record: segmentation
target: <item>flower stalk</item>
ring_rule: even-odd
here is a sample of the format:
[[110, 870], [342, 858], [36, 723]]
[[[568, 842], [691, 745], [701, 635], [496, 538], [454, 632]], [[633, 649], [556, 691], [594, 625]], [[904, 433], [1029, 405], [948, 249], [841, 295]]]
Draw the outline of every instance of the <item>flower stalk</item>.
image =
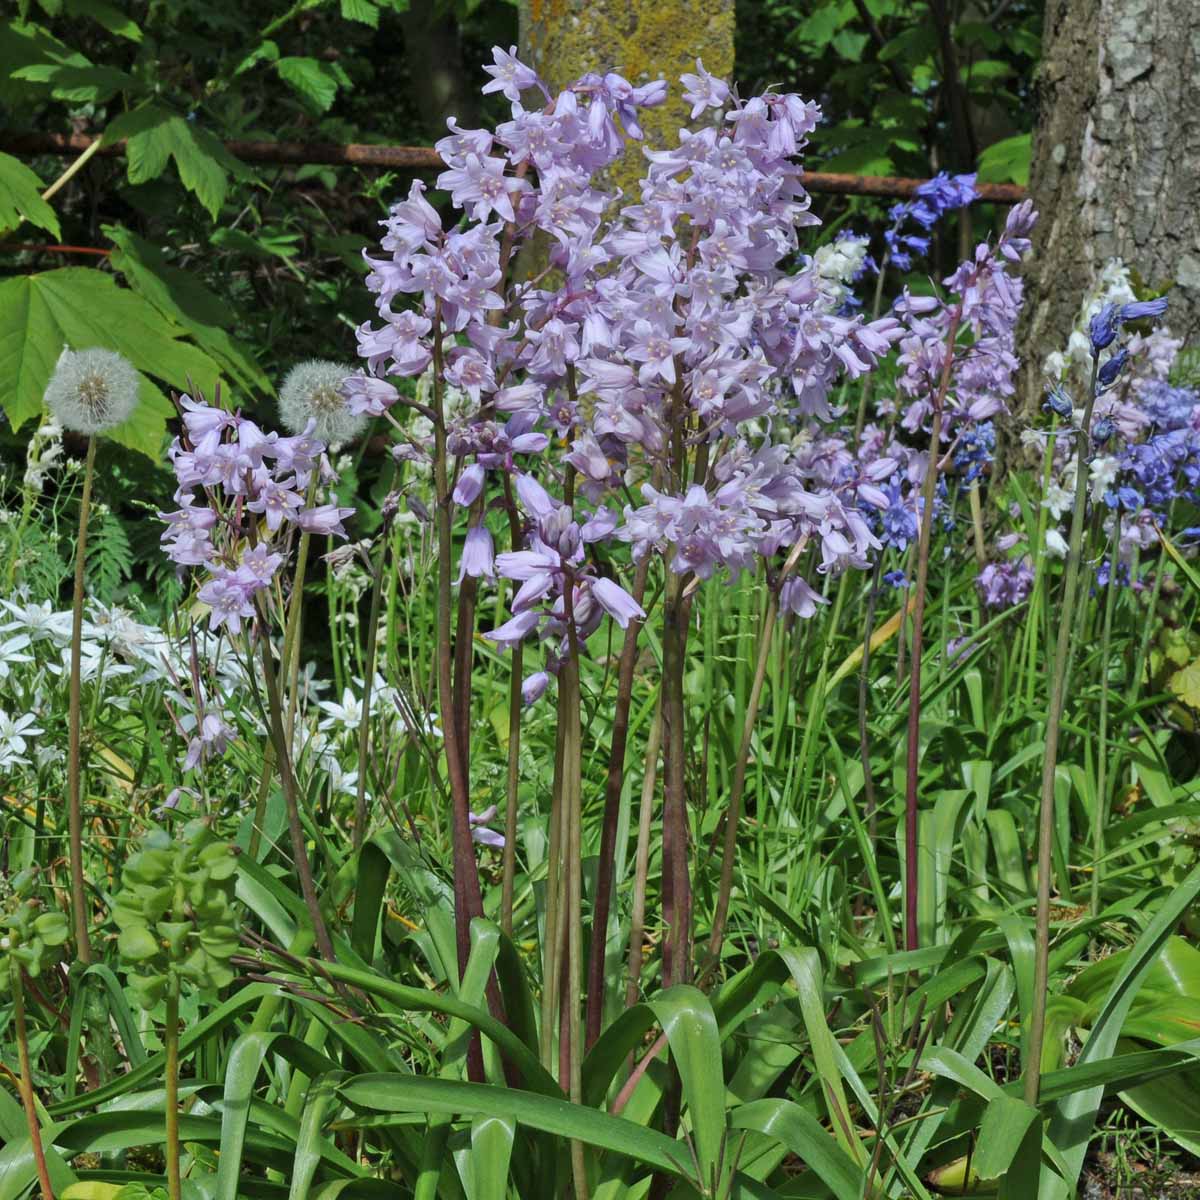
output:
[[1024, 1097], [1027, 1103], [1036, 1107], [1040, 1096], [1042, 1051], [1044, 1046], [1048, 975], [1051, 870], [1055, 816], [1055, 777], [1060, 733], [1076, 630], [1072, 616], [1075, 612], [1087, 498], [1088, 473], [1086, 467], [1086, 455], [1099, 373], [1099, 354], [1094, 351], [1092, 374], [1075, 448], [1075, 483], [1072, 516], [1064, 574], [1063, 598], [1052, 670], [1052, 683], [1047, 718], [1038, 829], [1037, 898], [1035, 929], [1034, 1003], [1030, 1021], [1027, 1060], [1024, 1065]]
[[44, 1200], [55, 1200], [44, 1151], [34, 1092], [24, 1000], [24, 982], [20, 967], [16, 959], [9, 959], [10, 987], [13, 1003], [13, 1020], [19, 1060], [19, 1089], [30, 1137], [35, 1167], [39, 1184]]
[[923, 504], [919, 534], [913, 613], [907, 737], [905, 812], [905, 949], [918, 949], [918, 804], [922, 658], [925, 608], [935, 491], [940, 465], [940, 442], [943, 412], [954, 358], [955, 342], [961, 319], [961, 305], [952, 313], [947, 334], [940, 382], [932, 410], [929, 457], [923, 487]]

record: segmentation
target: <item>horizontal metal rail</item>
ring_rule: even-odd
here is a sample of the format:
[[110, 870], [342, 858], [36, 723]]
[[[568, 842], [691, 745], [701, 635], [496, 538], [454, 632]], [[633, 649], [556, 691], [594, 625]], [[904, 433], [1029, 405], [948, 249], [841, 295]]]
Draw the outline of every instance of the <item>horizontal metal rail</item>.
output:
[[[410, 170], [437, 170], [444, 164], [433, 147], [379, 145], [363, 143], [347, 144], [234, 140], [222, 143], [227, 152], [243, 162], [282, 165], [347, 165]], [[910, 197], [925, 180], [919, 179], [805, 171], [803, 182], [808, 191], [818, 193], [900, 198]], [[53, 154], [67, 156], [85, 151], [95, 139], [83, 134], [21, 133], [0, 130], [0, 150], [17, 155]], [[976, 187], [982, 200], [1002, 204], [1017, 204], [1026, 197], [1027, 188], [1016, 184], [979, 183]], [[104, 156], [124, 153], [124, 143], [116, 142], [97, 151]]]

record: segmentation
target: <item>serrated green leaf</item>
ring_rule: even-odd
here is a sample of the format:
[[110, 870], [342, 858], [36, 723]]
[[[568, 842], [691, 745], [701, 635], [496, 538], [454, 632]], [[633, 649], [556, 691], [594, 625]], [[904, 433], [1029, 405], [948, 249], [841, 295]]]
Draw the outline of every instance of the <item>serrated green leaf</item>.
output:
[[368, 25], [374, 28], [378, 28], [379, 18], [379, 10], [373, 0], [341, 0], [341, 14], [344, 19], [357, 21]]
[[325, 112], [330, 108], [336, 96], [339, 80], [331, 66], [311, 57], [291, 56], [279, 59], [275, 65], [279, 76], [308, 102], [318, 112]]
[[[222, 372], [218, 364], [202, 350], [181, 340], [184, 330], [168, 322], [148, 302], [127, 289], [119, 288], [110, 275], [90, 268], [63, 268], [56, 270], [15, 277], [0, 282], [0, 402], [14, 428], [41, 413], [44, 390], [62, 349], [104, 346], [123, 354], [138, 370], [182, 391], [194, 386], [209, 395]], [[166, 419], [174, 409], [149, 378], [144, 378], [139, 405], [132, 418], [106, 436], [119, 443], [155, 458], [160, 454]]]
[[158, 177], [173, 157], [183, 185], [193, 192], [215, 220], [228, 189], [228, 174], [241, 172], [241, 166], [211, 134], [179, 116], [153, 105], [144, 105], [110, 123], [104, 134], [105, 143], [126, 139], [127, 176], [131, 184], [141, 184]]
[[268, 38], [243, 58], [233, 71], [233, 77], [235, 78], [248, 71], [260, 62], [276, 62], [280, 56], [277, 44]]
[[39, 63], [23, 67], [13, 73], [14, 77], [30, 82], [48, 84], [55, 99], [86, 103], [104, 103], [118, 93], [135, 88], [138, 84], [133, 77], [116, 68], [73, 62], [65, 63]]
[[151, 303], [163, 316], [185, 328], [200, 346], [229, 371], [233, 379], [249, 390], [272, 391], [271, 382], [254, 361], [248, 350], [227, 333], [225, 328], [233, 315], [229, 305], [207, 287], [194, 275], [169, 264], [160, 250], [148, 241], [121, 226], [104, 226], [103, 231], [116, 246], [109, 263], [121, 274], [132, 289]]
[[142, 42], [142, 32], [136, 21], [113, 5], [102, 0], [68, 0], [67, 6], [72, 16], [89, 18], [99, 24], [110, 33], [134, 42]]
[[0, 230], [15, 229], [23, 219], [49, 232], [56, 238], [62, 237], [59, 222], [53, 209], [41, 196], [42, 182], [32, 170], [18, 159], [0, 152]]

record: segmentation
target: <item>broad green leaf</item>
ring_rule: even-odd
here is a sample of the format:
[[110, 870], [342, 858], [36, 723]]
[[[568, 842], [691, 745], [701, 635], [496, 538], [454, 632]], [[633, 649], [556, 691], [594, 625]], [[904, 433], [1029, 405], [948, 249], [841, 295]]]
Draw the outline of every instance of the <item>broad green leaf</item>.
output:
[[754, 1130], [777, 1139], [808, 1166], [822, 1183], [832, 1191], [837, 1200], [861, 1200], [863, 1193], [863, 1173], [812, 1115], [793, 1102], [779, 1099], [763, 1099], [735, 1108], [730, 1115], [731, 1128]]
[[338, 1091], [352, 1106], [377, 1112], [491, 1116], [511, 1119], [522, 1125], [624, 1155], [680, 1177], [690, 1157], [684, 1144], [645, 1126], [561, 1099], [517, 1089], [412, 1076], [381, 1073], [358, 1075], [341, 1086]]
[[[145, 376], [152, 376], [183, 392], [194, 387], [209, 395], [223, 372], [216, 362], [201, 350], [179, 339], [184, 331], [168, 323], [151, 305], [128, 289], [119, 288], [110, 275], [90, 268], [65, 268], [0, 280], [0, 401], [14, 428], [41, 413], [44, 392], [61, 350], [102, 346], [123, 354]], [[144, 378], [139, 405], [132, 418], [106, 435], [116, 442], [156, 458], [161, 452], [166, 420], [174, 411], [156, 386]]]
[[515, 1121], [509, 1116], [481, 1116], [472, 1121], [470, 1158], [473, 1181], [473, 1200], [505, 1200], [515, 1132]]
[[52, 234], [56, 239], [62, 236], [57, 216], [53, 209], [42, 197], [43, 184], [36, 174], [21, 161], [7, 154], [0, 153], [0, 232], [16, 229], [23, 219]]
[[977, 179], [981, 182], [1013, 182], [1023, 186], [1028, 184], [1031, 158], [1031, 134], [1025, 133], [1001, 140], [986, 148], [979, 156]]
[[1006, 1094], [995, 1098], [988, 1102], [979, 1131], [978, 1142], [973, 1164], [979, 1176], [984, 1180], [999, 1179], [1006, 1173], [1021, 1148], [1027, 1131], [1040, 1118], [1037, 1110], [1018, 1098]]
[[[1196, 868], [1166, 899], [1142, 933], [1110, 989], [1104, 1004], [1079, 1057], [1075, 1070], [1102, 1062], [1112, 1055], [1131, 1006], [1141, 985], [1176, 923], [1200, 893], [1200, 868]], [[1081, 1170], [1104, 1089], [1100, 1086], [1072, 1093], [1059, 1103], [1050, 1125], [1050, 1139], [1063, 1155], [1069, 1170], [1065, 1182], [1044, 1178], [1040, 1195], [1043, 1200], [1057, 1200], [1074, 1188]]]
[[216, 138], [190, 121], [152, 104], [146, 104], [115, 119], [105, 130], [105, 143], [126, 140], [127, 176], [131, 184], [140, 184], [156, 178], [163, 172], [169, 160], [174, 159], [181, 180], [186, 188], [192, 191], [215, 220], [227, 192], [229, 174], [243, 174], [242, 165], [228, 153]]
[[[242, 1172], [242, 1157], [247, 1135], [251, 1101], [259, 1074], [268, 1055], [282, 1057], [299, 1070], [312, 1077], [339, 1070], [337, 1064], [303, 1042], [285, 1033], [244, 1033], [232, 1044], [225, 1069], [220, 1136], [220, 1156], [215, 1188], [216, 1200], [237, 1200], [239, 1180]], [[359, 1173], [357, 1165], [330, 1144], [324, 1147], [319, 1157], [336, 1162], [347, 1175]]]
[[228, 304], [204, 285], [196, 275], [171, 265], [157, 246], [122, 226], [104, 226], [103, 231], [116, 245], [109, 261], [134, 291], [143, 296], [166, 318], [182, 326], [206, 352], [228, 370], [233, 379], [246, 389], [271, 393], [271, 382], [254, 361], [248, 350], [225, 331], [233, 315]]
[[837, 1141], [851, 1160], [863, 1165], [868, 1157], [855, 1132], [835, 1054], [835, 1040], [825, 1018], [825, 1008], [820, 961], [816, 951], [810, 948], [798, 949], [785, 948], [778, 952], [787, 965], [797, 986], [803, 1016], [817, 1073]]
[[339, 86], [338, 77], [331, 66], [312, 57], [290, 56], [279, 59], [275, 65], [279, 76], [300, 95], [318, 112], [325, 112], [332, 106]]
[[665, 1033], [680, 1077], [685, 1108], [689, 1116], [703, 1183], [707, 1186], [714, 1180], [725, 1137], [725, 1087], [722, 1070], [721, 1045], [716, 1019], [709, 1001], [697, 988], [678, 984], [647, 1002]]

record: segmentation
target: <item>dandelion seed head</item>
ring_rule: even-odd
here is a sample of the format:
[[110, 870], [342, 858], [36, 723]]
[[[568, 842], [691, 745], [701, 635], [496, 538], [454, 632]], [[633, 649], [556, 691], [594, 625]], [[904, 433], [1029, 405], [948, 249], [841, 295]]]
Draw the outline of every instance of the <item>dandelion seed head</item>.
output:
[[301, 434], [311, 419], [316, 422], [314, 436], [329, 446], [339, 445], [353, 439], [365, 426], [365, 416], [351, 413], [341, 388], [354, 369], [346, 365], [322, 360], [309, 360], [298, 364], [289, 371], [280, 389], [279, 410], [282, 423], [293, 434]]
[[44, 399], [55, 419], [63, 428], [88, 435], [106, 432], [126, 421], [137, 405], [140, 378], [131, 364], [118, 353], [100, 348], [90, 348], [79, 351], [64, 349], [45, 391]]

